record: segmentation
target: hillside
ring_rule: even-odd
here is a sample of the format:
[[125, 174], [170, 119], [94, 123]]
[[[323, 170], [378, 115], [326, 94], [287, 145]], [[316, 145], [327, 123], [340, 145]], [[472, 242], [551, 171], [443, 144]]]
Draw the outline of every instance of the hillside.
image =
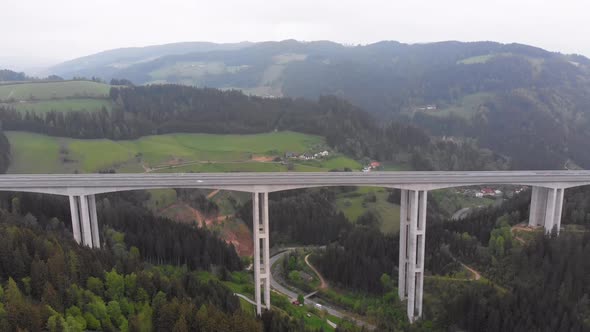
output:
[[5, 132], [12, 150], [11, 163], [7, 173], [89, 173], [103, 171], [128, 172], [200, 172], [259, 171], [287, 171], [290, 163], [295, 171], [326, 171], [348, 167], [358, 170], [362, 165], [348, 157], [336, 154], [325, 158], [307, 161], [283, 158], [286, 152], [301, 153], [314, 153], [327, 148], [323, 137], [290, 132], [275, 132], [266, 134], [246, 135], [180, 134], [170, 134], [142, 137], [135, 140], [81, 139], [73, 139], [62, 137], [54, 137], [24, 132]]
[[45, 100], [50, 99], [59, 99], [77, 97], [107, 98], [111, 87], [107, 84], [89, 81], [61, 81], [57, 82], [31, 82], [0, 85], [0, 101], [8, 102], [13, 101]]
[[109, 97], [110, 85], [98, 82], [82, 80], [75, 80], [71, 81], [46, 81], [24, 82], [12, 82], [0, 85], [0, 107], [10, 108], [22, 112], [27, 112], [44, 113], [52, 111], [59, 111], [63, 112], [76, 111], [96, 111], [104, 109], [109, 110], [113, 107]]
[[151, 61], [165, 55], [212, 51], [215, 50], [230, 50], [242, 48], [250, 44], [246, 42], [240, 43], [218, 44], [207, 42], [185, 42], [178, 43], [140, 47], [133, 47], [110, 50], [64, 62], [64, 63], [54, 66], [46, 71], [66, 77], [72, 77], [76, 76], [88, 77], [97, 76], [92, 73], [101, 73], [101, 77], [111, 76], [116, 77], [116, 73], [122, 69], [138, 64]]
[[114, 72], [97, 70], [90, 74], [106, 78], [114, 77], [129, 78], [137, 84], [158, 83], [173, 83], [241, 90], [254, 95], [302, 97], [314, 99], [322, 95], [336, 95], [382, 118], [393, 118], [418, 125], [434, 135], [476, 139], [483, 146], [513, 159], [514, 167], [524, 169], [590, 167], [590, 154], [583, 146], [590, 139], [588, 107], [590, 100], [587, 92], [590, 88], [590, 60], [582, 56], [556, 53], [525, 45], [488, 42], [446, 42], [422, 44], [406, 44], [388, 41], [362, 46], [347, 47], [333, 42], [302, 42], [289, 41], [256, 43], [239, 49], [165, 55], [153, 60], [131, 65]]

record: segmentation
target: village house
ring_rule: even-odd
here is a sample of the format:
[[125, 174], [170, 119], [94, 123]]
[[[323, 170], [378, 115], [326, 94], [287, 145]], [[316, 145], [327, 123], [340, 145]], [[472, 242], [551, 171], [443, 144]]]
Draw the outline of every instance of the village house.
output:
[[313, 155], [306, 153], [299, 155], [299, 159], [302, 160], [310, 160], [315, 159]]
[[300, 155], [294, 152], [286, 152], [285, 154], [285, 158], [289, 159], [296, 158]]

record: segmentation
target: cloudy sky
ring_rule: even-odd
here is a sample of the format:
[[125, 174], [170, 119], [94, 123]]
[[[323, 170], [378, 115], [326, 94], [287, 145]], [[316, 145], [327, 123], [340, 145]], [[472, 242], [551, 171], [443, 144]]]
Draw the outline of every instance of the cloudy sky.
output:
[[394, 40], [410, 43], [450, 40], [472, 41], [481, 40], [524, 43], [566, 53], [577, 53], [590, 56], [590, 40], [587, 33], [590, 29], [590, 3], [585, 0], [436, 0], [365, 0], [361, 1], [337, 0], [295, 0], [291, 1], [273, 0], [103, 0], [97, 1], [75, 0], [2, 0], [0, 15], [0, 58], [24, 62], [32, 60], [42, 63], [61, 61], [114, 48], [188, 41], [232, 42], [278, 40], [294, 38], [300, 40], [330, 40], [350, 44], [364, 44], [384, 40]]

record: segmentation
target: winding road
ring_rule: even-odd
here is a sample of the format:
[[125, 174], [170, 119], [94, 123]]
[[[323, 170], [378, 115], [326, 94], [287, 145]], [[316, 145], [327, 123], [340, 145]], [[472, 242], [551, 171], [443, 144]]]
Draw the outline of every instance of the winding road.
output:
[[328, 286], [327, 282], [325, 280], [318, 270], [313, 266], [310, 264], [308, 259], [311, 254], [309, 254], [305, 256], [305, 261], [307, 265], [311, 268], [318, 277], [320, 280], [320, 289], [326, 289]]
[[[316, 307], [321, 306], [321, 310], [325, 310], [331, 315], [336, 317], [341, 318], [347, 317], [353, 320], [358, 326], [363, 326], [369, 329], [374, 330], [375, 326], [372, 325], [361, 320], [356, 319], [348, 314], [328, 306], [319, 304], [318, 302], [310, 299], [306, 299], [304, 304]], [[285, 287], [279, 283], [275, 280], [272, 274], [272, 267], [271, 269], [271, 287], [280, 293], [286, 295], [293, 301], [297, 299], [298, 294]], [[287, 248], [286, 250], [279, 253], [271, 257], [270, 260], [271, 267], [286, 254], [293, 250], [297, 248]]]

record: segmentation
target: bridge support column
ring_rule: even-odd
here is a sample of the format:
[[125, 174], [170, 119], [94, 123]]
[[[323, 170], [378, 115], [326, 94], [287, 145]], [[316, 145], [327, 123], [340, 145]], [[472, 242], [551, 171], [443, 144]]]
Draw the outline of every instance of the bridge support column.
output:
[[80, 244], [82, 240], [81, 235], [80, 225], [79, 210], [79, 200], [77, 196], [69, 196], [70, 207], [72, 226], [73, 236], [75, 240], [78, 244]]
[[407, 314], [411, 323], [423, 315], [422, 314], [425, 241], [426, 217], [427, 195], [427, 191], [421, 190], [401, 190], [400, 213], [400, 242], [398, 286], [398, 294], [401, 300], [407, 300]]
[[254, 264], [255, 293], [256, 311], [259, 316], [262, 312], [262, 286], [264, 290], [264, 304], [267, 309], [270, 309], [270, 272], [269, 235], [268, 191], [261, 193], [254, 193], [252, 198], [253, 206], [253, 231], [254, 253], [253, 252]]
[[560, 230], [564, 192], [564, 188], [548, 188], [533, 186], [532, 188], [530, 209], [529, 214], [529, 226], [533, 227], [538, 226], [543, 226], [546, 233], [551, 233], [551, 232], [555, 226], [558, 235]]
[[100, 239], [95, 199], [95, 195], [81, 195], [79, 196], [69, 196], [73, 235], [76, 242], [94, 248], [100, 248]]

